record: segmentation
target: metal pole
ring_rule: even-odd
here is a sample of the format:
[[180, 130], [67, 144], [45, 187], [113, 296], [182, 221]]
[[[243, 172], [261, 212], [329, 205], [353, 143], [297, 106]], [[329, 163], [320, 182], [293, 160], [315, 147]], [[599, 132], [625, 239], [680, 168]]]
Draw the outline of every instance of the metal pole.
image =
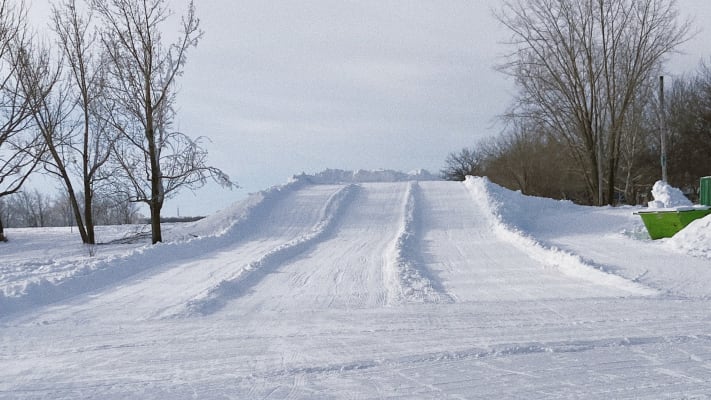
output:
[[661, 144], [661, 160], [662, 174], [662, 181], [667, 182], [667, 165], [666, 132], [666, 123], [664, 97], [664, 76], [660, 76], [660, 82], [659, 95], [660, 107], [659, 116]]

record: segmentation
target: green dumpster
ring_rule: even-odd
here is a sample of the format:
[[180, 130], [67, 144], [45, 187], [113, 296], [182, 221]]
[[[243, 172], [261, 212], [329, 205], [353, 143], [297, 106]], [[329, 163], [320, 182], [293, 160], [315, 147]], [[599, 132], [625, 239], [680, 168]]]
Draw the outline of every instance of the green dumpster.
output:
[[700, 178], [699, 202], [699, 206], [681, 207], [666, 209], [650, 209], [633, 213], [642, 218], [644, 224], [649, 234], [652, 239], [668, 238], [673, 236], [695, 220], [711, 215], [711, 176]]
[[665, 209], [649, 211], [641, 211], [634, 213], [640, 216], [651, 238], [656, 239], [671, 237], [695, 220], [711, 214], [711, 207], [700, 207], [687, 207], [674, 210], [665, 210]]
[[710, 176], [700, 178], [700, 183], [699, 204], [706, 206], [711, 206], [711, 176]]

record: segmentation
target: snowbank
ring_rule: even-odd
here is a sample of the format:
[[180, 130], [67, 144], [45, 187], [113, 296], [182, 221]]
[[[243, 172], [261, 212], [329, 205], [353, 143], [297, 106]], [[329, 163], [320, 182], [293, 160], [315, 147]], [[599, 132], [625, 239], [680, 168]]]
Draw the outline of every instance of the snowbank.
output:
[[671, 238], [667, 239], [667, 244], [671, 247], [697, 257], [703, 257], [711, 259], [711, 215], [694, 221]]
[[693, 205], [691, 201], [677, 188], [671, 186], [667, 183], [660, 180], [655, 183], [652, 189], [652, 194], [654, 198], [654, 201], [649, 202], [648, 206], [655, 209], [664, 208], [687, 207]]
[[295, 180], [305, 180], [311, 183], [318, 184], [366, 183], [371, 182], [393, 182], [424, 181], [441, 180], [441, 178], [425, 170], [418, 170], [407, 173], [391, 170], [362, 170], [350, 171], [335, 169], [328, 169], [313, 175], [302, 174], [294, 177]]
[[[51, 261], [56, 265], [34, 266], [35, 271], [44, 268], [57, 272], [52, 276], [37, 274], [31, 276], [24, 272], [0, 289], [0, 317], [21, 310], [54, 302], [111, 285], [132, 275], [157, 268], [164, 268], [172, 263], [249, 239], [255, 230], [286, 197], [309, 185], [349, 185], [368, 182], [411, 182], [403, 205], [404, 211], [398, 234], [388, 251], [391, 282], [399, 283], [394, 298], [411, 302], [439, 302], [447, 300], [434, 279], [418, 263], [417, 235], [416, 218], [419, 188], [415, 181], [441, 180], [426, 171], [406, 173], [388, 170], [372, 171], [346, 171], [333, 169], [312, 175], [300, 174], [284, 184], [251, 195], [246, 199], [200, 221], [179, 226], [165, 233], [166, 243], [155, 246], [146, 246], [105, 257], [92, 258], [80, 257]], [[606, 215], [605, 208], [580, 207], [570, 202], [526, 196], [491, 183], [485, 178], [469, 177], [465, 183], [474, 199], [488, 209], [491, 216], [491, 227], [502, 238], [524, 249], [538, 259], [567, 273], [590, 281], [619, 287], [636, 294], [649, 294], [649, 289], [615, 274], [604, 264], [596, 264], [578, 255], [555, 247], [555, 241], [548, 240], [552, 231], [558, 236], [576, 236], [582, 228], [589, 235], [620, 234], [622, 225], [631, 225], [630, 221], [615, 215]], [[322, 222], [314, 231], [270, 252], [249, 267], [263, 274], [283, 258], [303, 250], [304, 246], [316, 241], [332, 228], [339, 214], [338, 209], [345, 206], [357, 188], [350, 187], [332, 199], [332, 205], [322, 217]], [[711, 259], [711, 216], [693, 223], [666, 243], [688, 254]], [[239, 289], [244, 277], [235, 276], [193, 304], [196, 312], [208, 313]], [[655, 196], [665, 207], [682, 204], [682, 193], [660, 183], [655, 186]], [[21, 262], [9, 261], [10, 267], [23, 267]], [[538, 218], [544, 212], [547, 218]]]
[[[555, 267], [564, 274], [591, 282], [614, 287], [634, 295], [655, 295], [657, 291], [617, 275], [607, 272], [603, 266], [589, 264], [578, 255], [540, 242], [532, 234], [533, 220], [540, 211], [547, 208], [570, 209], [580, 208], [569, 201], [560, 201], [523, 195], [492, 183], [485, 177], [473, 177], [469, 176], [465, 182], [475, 200], [489, 210], [491, 217], [491, 224], [492, 228], [500, 238], [522, 249], [540, 262]], [[570, 221], [561, 222], [562, 227]]]
[[244, 223], [256, 218], [272, 206], [274, 202], [309, 183], [306, 179], [299, 179], [295, 178], [283, 185], [278, 185], [250, 195], [249, 197], [198, 221], [185, 224], [167, 233], [167, 241], [173, 241], [188, 240], [192, 238], [215, 236], [221, 236], [229, 234], [233, 237], [244, 233], [237, 228], [249, 225]]

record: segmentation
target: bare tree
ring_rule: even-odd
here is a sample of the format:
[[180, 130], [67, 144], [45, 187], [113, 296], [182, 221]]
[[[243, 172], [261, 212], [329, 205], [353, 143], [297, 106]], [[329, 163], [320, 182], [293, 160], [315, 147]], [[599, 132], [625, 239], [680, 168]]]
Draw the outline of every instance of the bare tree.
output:
[[699, 177], [711, 175], [711, 109], [711, 64], [707, 61], [702, 63], [696, 73], [687, 77], [681, 77], [674, 80], [668, 102], [666, 104], [669, 119], [669, 180], [671, 184], [681, 188], [689, 188], [693, 193], [698, 189]]
[[482, 176], [482, 171], [483, 157], [480, 151], [475, 147], [464, 148], [458, 153], [450, 153], [445, 160], [445, 166], [440, 173], [445, 180], [460, 181], [464, 181], [467, 176]]
[[176, 78], [182, 73], [189, 48], [196, 46], [202, 35], [192, 0], [181, 22], [181, 32], [177, 41], [170, 45], [163, 44], [161, 27], [172, 14], [167, 8], [165, 0], [91, 0], [92, 7], [105, 23], [102, 40], [107, 50], [109, 75], [107, 106], [113, 109], [111, 123], [120, 133], [122, 139], [114, 144], [116, 169], [110, 175], [125, 184], [126, 193], [132, 201], [146, 203], [151, 211], [152, 243], [162, 241], [160, 221], [162, 208], [165, 200], [182, 188], [198, 188], [210, 177], [227, 187], [233, 184], [222, 171], [206, 165], [206, 153], [199, 142], [173, 129]]
[[[97, 40], [90, 23], [91, 17], [80, 15], [75, 0], [66, 0], [59, 5], [53, 5], [53, 26], [60, 49], [61, 59], [56, 66], [52, 64], [50, 54], [46, 47], [35, 46], [34, 52], [26, 52], [26, 61], [22, 63], [23, 87], [28, 97], [33, 97], [38, 107], [34, 115], [34, 120], [42, 135], [50, 156], [45, 163], [45, 169], [60, 180], [65, 188], [73, 211], [77, 228], [84, 243], [95, 244], [93, 205], [95, 186], [101, 179], [100, 169], [107, 161], [115, 136], [109, 134], [103, 119], [96, 115], [100, 110], [99, 104], [102, 97], [104, 77], [102, 63], [96, 46]], [[78, 190], [83, 191], [83, 204], [79, 204]], [[79, 189], [75, 187], [74, 177], [79, 177]], [[62, 65], [68, 72], [62, 80]]]
[[[0, 199], [18, 191], [40, 162], [43, 151], [42, 143], [38, 135], [33, 132], [30, 126], [34, 105], [31, 98], [24, 96], [18, 76], [18, 65], [26, 50], [26, 46], [29, 40], [26, 24], [26, 5], [22, 2], [0, 0]], [[6, 241], [2, 222], [0, 219], [0, 241]]]
[[591, 196], [597, 199], [597, 204], [610, 203], [614, 200], [616, 176], [619, 168], [621, 139], [626, 135], [625, 124], [642, 87], [650, 82], [660, 69], [665, 56], [689, 37], [689, 22], [677, 23], [678, 13], [673, 0], [506, 0], [497, 17], [512, 33], [510, 45], [513, 49], [501, 70], [514, 77], [520, 91], [510, 117], [533, 119], [566, 142], [573, 157], [577, 160]]
[[137, 203], [128, 201], [130, 200], [119, 193], [115, 193], [118, 195], [112, 197], [108, 196], [103, 196], [97, 199], [97, 203], [95, 208], [96, 212], [96, 221], [103, 225], [126, 224], [133, 224], [138, 222], [142, 217], [139, 212]]

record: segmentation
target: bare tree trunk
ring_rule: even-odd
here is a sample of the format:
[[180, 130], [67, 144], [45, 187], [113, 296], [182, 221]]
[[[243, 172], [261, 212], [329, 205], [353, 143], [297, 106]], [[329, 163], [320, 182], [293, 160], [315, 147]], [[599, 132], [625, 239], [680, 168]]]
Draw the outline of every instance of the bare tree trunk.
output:
[[[89, 181], [84, 180], [84, 218], [86, 229], [86, 239], [85, 243], [90, 244], [95, 244], [95, 230], [93, 212], [93, 201], [94, 195], [93, 195], [91, 186]], [[73, 206], [78, 203], [76, 201], [72, 201]], [[77, 213], [81, 210], [75, 209], [75, 213]]]
[[[152, 240], [153, 244], [158, 242], [162, 242], [161, 221], [161, 212], [163, 204], [163, 199], [162, 178], [160, 168], [158, 152], [155, 141], [155, 130], [153, 126], [154, 121], [151, 113], [147, 113], [149, 122], [146, 134], [148, 141], [148, 151], [150, 159], [151, 187], [150, 209], [151, 213]], [[150, 93], [146, 96], [150, 101]]]
[[151, 203], [150, 208], [151, 217], [150, 215], [151, 222], [152, 238], [152, 243], [155, 244], [162, 241], [161, 222], [161, 205]]
[[82, 220], [81, 215], [82, 215], [77, 197], [70, 179], [68, 175], [65, 170], [63, 177], [66, 191], [69, 198], [77, 228], [84, 244], [94, 244], [94, 241], [90, 239], [85, 225]]

